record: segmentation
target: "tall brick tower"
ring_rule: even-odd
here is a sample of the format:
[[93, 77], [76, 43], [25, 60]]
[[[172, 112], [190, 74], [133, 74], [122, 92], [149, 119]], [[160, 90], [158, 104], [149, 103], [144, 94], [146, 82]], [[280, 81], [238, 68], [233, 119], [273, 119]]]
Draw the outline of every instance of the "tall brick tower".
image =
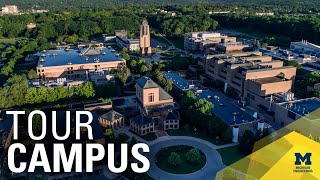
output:
[[150, 29], [147, 21], [145, 20], [144, 19], [140, 27], [140, 52], [142, 56], [146, 56], [151, 55], [152, 51], [150, 44]]

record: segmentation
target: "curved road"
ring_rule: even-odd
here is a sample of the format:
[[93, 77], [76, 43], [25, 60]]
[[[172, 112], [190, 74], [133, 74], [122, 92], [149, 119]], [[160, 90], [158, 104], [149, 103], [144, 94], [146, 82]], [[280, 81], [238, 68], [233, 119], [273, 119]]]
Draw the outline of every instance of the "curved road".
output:
[[[218, 146], [217, 146], [201, 139], [185, 136], [164, 136], [157, 139], [153, 141], [148, 143], [150, 148], [150, 153], [145, 154], [150, 161], [150, 168], [147, 173], [147, 174], [155, 179], [176, 180], [181, 180], [179, 179], [188, 180], [200, 179], [203, 180], [211, 180], [215, 179], [216, 173], [225, 167], [222, 161], [220, 154], [216, 150]], [[164, 171], [157, 167], [155, 163], [155, 156], [158, 151], [162, 148], [173, 146], [177, 146], [178, 145], [186, 145], [191, 146], [200, 150], [205, 154], [207, 161], [204, 167], [200, 170], [196, 172], [189, 174], [172, 174]]]

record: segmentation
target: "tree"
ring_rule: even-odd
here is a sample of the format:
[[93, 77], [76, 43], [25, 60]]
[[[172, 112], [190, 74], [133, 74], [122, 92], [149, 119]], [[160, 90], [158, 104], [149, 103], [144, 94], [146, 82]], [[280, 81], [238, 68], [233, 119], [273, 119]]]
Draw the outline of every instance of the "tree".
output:
[[74, 34], [70, 36], [69, 36], [64, 39], [65, 42], [69, 43], [73, 43], [77, 42], [79, 38], [78, 35]]
[[39, 77], [35, 70], [33, 69], [32, 69], [28, 72], [27, 76], [29, 80], [34, 79], [40, 78]]
[[171, 152], [169, 157], [168, 158], [168, 163], [173, 166], [176, 166], [182, 163], [182, 161], [180, 155], [175, 152]]
[[122, 57], [127, 61], [131, 60], [130, 59], [130, 56], [126, 53], [122, 53]]
[[167, 80], [166, 80], [164, 87], [164, 90], [168, 92], [170, 92], [171, 91], [173, 87], [173, 83], [171, 79]]
[[108, 98], [99, 98], [99, 102], [100, 101], [104, 103], [108, 103], [112, 104], [112, 100]]
[[93, 86], [94, 85], [90, 82], [86, 82], [83, 84], [81, 84], [77, 86], [75, 90], [75, 94], [81, 97], [88, 98], [93, 97], [95, 96], [95, 92]]
[[130, 75], [130, 70], [125, 66], [124, 65], [121, 69], [117, 69], [115, 73], [115, 78], [116, 80], [120, 85], [121, 86], [123, 87], [125, 84], [127, 80]]
[[144, 74], [148, 71], [148, 67], [146, 65], [142, 65], [140, 69], [140, 73], [143, 74]]
[[32, 128], [36, 135], [40, 135], [41, 134], [42, 126], [42, 119], [41, 115], [37, 114], [33, 116], [32, 123]]
[[243, 134], [239, 139], [239, 150], [240, 150], [242, 154], [246, 155], [250, 155], [248, 154], [252, 153], [253, 148], [255, 141], [255, 134], [250, 130], [246, 130]]
[[105, 129], [104, 136], [105, 134], [105, 139], [106, 143], [109, 143], [114, 142], [115, 138], [115, 136], [113, 130], [109, 128], [110, 129]]
[[186, 157], [189, 162], [194, 163], [199, 163], [200, 159], [201, 159], [201, 155], [198, 149], [193, 149], [189, 150], [186, 154]]
[[189, 107], [195, 103], [196, 101], [196, 96], [192, 91], [188, 90], [189, 91], [186, 91], [180, 95], [178, 99], [178, 103], [180, 104], [182, 110], [187, 110], [188, 108]]

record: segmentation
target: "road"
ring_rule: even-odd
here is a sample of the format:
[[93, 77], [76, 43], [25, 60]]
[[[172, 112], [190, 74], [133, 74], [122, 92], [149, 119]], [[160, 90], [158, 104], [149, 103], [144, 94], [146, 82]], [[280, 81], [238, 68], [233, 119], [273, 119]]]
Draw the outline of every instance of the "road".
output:
[[[186, 136], [165, 136], [157, 139], [151, 142], [147, 142], [150, 148], [150, 153], [146, 154], [147, 158], [149, 159], [151, 164], [147, 174], [155, 179], [176, 180], [184, 179], [185, 180], [192, 180], [196, 179], [207, 180], [213, 180], [215, 177], [217, 172], [221, 170], [226, 167], [223, 163], [220, 154], [215, 150], [220, 147], [213, 144], [204, 140], [192, 137]], [[189, 174], [172, 174], [164, 171], [158, 168], [155, 163], [155, 157], [156, 153], [160, 151], [163, 148], [177, 145], [187, 145], [201, 150], [205, 154], [207, 161], [204, 167], [200, 170], [196, 172]], [[222, 147], [227, 147], [232, 146], [237, 144], [230, 145], [224, 146]]]

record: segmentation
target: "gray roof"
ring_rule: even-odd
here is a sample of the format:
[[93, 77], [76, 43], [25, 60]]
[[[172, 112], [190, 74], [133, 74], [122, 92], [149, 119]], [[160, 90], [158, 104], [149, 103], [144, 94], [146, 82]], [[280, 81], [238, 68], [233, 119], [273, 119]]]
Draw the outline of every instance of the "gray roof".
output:
[[144, 115], [140, 115], [142, 114], [138, 115], [133, 118], [132, 117], [132, 121], [141, 126], [148, 124], [153, 122], [154, 121], [150, 118]]
[[148, 77], [144, 76], [136, 80], [137, 84], [144, 89], [152, 88], [156, 88], [160, 86], [151, 79]]
[[166, 120], [180, 120], [179, 112], [175, 110], [170, 110], [166, 117]]
[[160, 100], [172, 99], [174, 98], [163, 89], [160, 87], [159, 90], [159, 96]]
[[113, 121], [117, 120], [124, 117], [123, 116], [123, 115], [113, 110], [110, 111], [102, 115], [101, 118], [102, 118], [108, 121]]
[[[39, 59], [38, 65], [39, 67], [60, 66], [72, 64], [86, 64], [98, 62], [94, 60], [99, 58], [99, 62], [109, 62], [120, 61], [123, 59], [122, 56], [117, 56], [116, 53], [111, 51], [111, 49], [105, 48], [95, 48], [97, 49], [92, 49], [88, 50], [85, 54], [86, 49], [82, 50], [83, 51], [77, 50], [66, 50], [60, 49], [54, 50], [50, 50], [44, 53], [42, 52], [37, 53], [37, 55], [41, 57], [39, 58], [44, 60], [40, 60]], [[80, 54], [85, 53], [84, 56]]]

